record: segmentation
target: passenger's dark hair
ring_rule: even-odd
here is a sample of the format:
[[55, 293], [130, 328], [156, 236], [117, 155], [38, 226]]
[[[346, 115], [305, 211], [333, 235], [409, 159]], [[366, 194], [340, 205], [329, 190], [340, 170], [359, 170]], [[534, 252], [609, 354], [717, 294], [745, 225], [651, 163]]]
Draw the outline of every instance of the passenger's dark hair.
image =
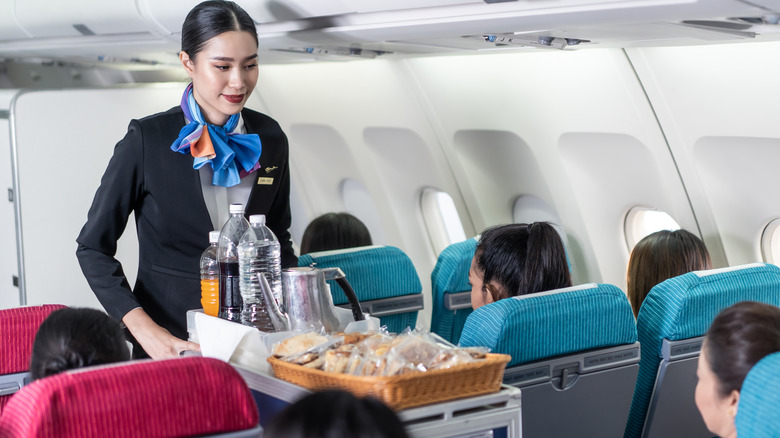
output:
[[264, 433], [265, 436], [276, 438], [402, 438], [407, 437], [404, 427], [395, 413], [382, 402], [370, 397], [359, 398], [343, 390], [326, 390], [308, 395], [289, 406], [275, 417]]
[[36, 334], [33, 346], [30, 364], [31, 378], [35, 380], [68, 370], [89, 366], [130, 360], [129, 350], [119, 323], [102, 311], [88, 308], [65, 308], [54, 311], [43, 321]]
[[744, 380], [748, 372], [756, 363], [769, 354], [780, 351], [780, 308], [769, 304], [750, 301], [743, 301], [722, 310], [713, 321], [706, 334], [703, 347], [706, 351], [707, 363], [717, 379], [720, 396], [726, 396], [734, 390], [740, 391]]
[[303, 234], [300, 249], [302, 254], [314, 252], [372, 245], [372, 240], [369, 231], [362, 221], [349, 213], [342, 212], [340, 213], [328, 213], [315, 218], [307, 227]]
[[686, 230], [681, 229], [674, 231], [664, 230], [655, 232], [646, 236], [637, 243], [630, 255], [627, 272], [627, 295], [636, 318], [646, 296], [653, 287], [667, 279], [693, 271], [711, 269], [711, 259], [704, 242], [697, 236]]
[[245, 31], [250, 33], [258, 43], [256, 27], [254, 22], [247, 12], [235, 3], [231, 1], [213, 0], [215, 1], [205, 1], [195, 6], [187, 15], [182, 26], [181, 45], [181, 51], [186, 52], [193, 61], [196, 56], [210, 39], [227, 31]]
[[572, 286], [572, 282], [565, 249], [558, 233], [549, 222], [535, 222], [530, 224], [513, 224], [490, 227], [483, 231], [475, 252], [476, 266], [484, 274], [483, 284], [494, 281], [502, 287], [496, 291], [490, 290], [494, 302], [504, 298]]

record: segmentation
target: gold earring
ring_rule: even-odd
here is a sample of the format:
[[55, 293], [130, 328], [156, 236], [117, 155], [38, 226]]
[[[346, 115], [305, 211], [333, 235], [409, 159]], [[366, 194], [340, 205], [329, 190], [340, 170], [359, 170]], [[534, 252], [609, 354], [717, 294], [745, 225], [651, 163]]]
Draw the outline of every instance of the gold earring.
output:
[[736, 413], [736, 408], [732, 407], [730, 408], [729, 408], [728, 412], [730, 416], [735, 417]]

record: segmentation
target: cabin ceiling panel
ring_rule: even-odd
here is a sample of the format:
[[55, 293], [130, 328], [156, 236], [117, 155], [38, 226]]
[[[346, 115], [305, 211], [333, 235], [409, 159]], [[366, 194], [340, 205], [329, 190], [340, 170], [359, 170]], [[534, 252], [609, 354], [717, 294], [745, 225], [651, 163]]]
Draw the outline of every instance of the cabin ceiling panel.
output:
[[0, 0], [0, 41], [21, 39], [29, 37], [19, 25], [15, 17], [14, 10], [14, 0]]
[[81, 36], [143, 33], [149, 29], [138, 13], [133, 0], [80, 0], [62, 1], [40, 0], [16, 0], [14, 6], [14, 14], [20, 26], [31, 36], [35, 38], [51, 38]]

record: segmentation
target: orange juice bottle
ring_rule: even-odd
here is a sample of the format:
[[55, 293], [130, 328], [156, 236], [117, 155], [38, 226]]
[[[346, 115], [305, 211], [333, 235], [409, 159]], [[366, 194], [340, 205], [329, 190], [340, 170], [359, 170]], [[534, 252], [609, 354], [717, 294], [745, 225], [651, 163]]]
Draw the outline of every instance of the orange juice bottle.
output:
[[209, 237], [210, 245], [203, 253], [200, 260], [201, 286], [201, 303], [206, 314], [212, 316], [217, 316], [219, 311], [219, 279], [220, 273], [217, 258], [217, 248], [220, 232], [219, 230], [209, 232]]

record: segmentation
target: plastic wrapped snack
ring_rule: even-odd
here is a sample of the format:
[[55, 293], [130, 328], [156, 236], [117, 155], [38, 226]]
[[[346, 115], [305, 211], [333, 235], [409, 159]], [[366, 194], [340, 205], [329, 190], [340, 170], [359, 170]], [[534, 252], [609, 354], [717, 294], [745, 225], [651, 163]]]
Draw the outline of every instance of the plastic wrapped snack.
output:
[[301, 354], [316, 346], [328, 341], [327, 337], [318, 334], [314, 332], [307, 332], [285, 339], [274, 346], [273, 353], [275, 356], [282, 357], [289, 356], [297, 354]]
[[394, 376], [437, 369], [449, 368], [484, 358], [489, 349], [483, 348], [464, 349], [456, 347], [437, 336], [424, 331], [406, 329], [401, 335], [393, 336], [385, 332], [373, 333], [341, 333], [325, 336], [310, 332], [294, 336], [277, 344], [274, 349], [274, 355], [285, 361], [328, 372], [350, 374], [360, 376]]

